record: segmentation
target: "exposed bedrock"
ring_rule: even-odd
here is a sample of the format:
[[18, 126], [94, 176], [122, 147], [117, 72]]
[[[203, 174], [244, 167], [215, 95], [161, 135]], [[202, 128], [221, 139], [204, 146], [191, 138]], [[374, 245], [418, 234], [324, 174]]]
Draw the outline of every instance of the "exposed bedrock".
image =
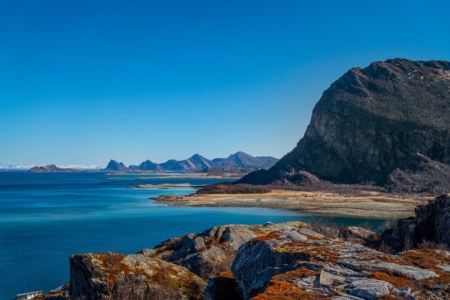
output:
[[257, 184], [309, 184], [309, 179], [301, 172], [308, 172], [323, 180], [339, 183], [365, 183], [372, 182], [396, 191], [442, 193], [450, 190], [450, 125], [447, 118], [450, 114], [450, 63], [445, 61], [414, 61], [403, 59], [393, 59], [382, 62], [375, 62], [363, 69], [354, 67], [332, 84], [324, 93], [314, 109], [310, 123], [304, 135], [295, 148], [267, 171], [263, 169], [246, 176], [239, 182]]

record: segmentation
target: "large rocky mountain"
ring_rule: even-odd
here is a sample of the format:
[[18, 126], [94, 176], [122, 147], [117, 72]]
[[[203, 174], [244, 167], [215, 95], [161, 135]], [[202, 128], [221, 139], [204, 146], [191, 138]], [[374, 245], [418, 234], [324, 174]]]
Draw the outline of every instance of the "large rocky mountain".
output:
[[400, 190], [417, 192], [421, 191], [442, 192], [450, 187], [450, 63], [446, 61], [414, 61], [403, 59], [393, 59], [382, 62], [375, 62], [366, 68], [353, 68], [332, 84], [323, 94], [313, 111], [312, 118], [304, 136], [293, 150], [267, 171], [261, 170], [244, 177], [240, 182], [258, 184], [279, 183], [284, 184], [307, 182], [305, 171], [317, 176], [321, 179], [337, 183], [371, 183]]
[[187, 159], [178, 161], [173, 159], [160, 164], [155, 163], [149, 160], [145, 161], [139, 165], [131, 165], [127, 167], [122, 163], [111, 160], [108, 165], [104, 170], [109, 171], [118, 171], [122, 172], [135, 171], [151, 171], [174, 172], [191, 172], [209, 170], [215, 166], [222, 167], [217, 170], [221, 171], [224, 167], [226, 172], [235, 168], [230, 169], [227, 167], [244, 167], [244, 169], [252, 170], [264, 168], [269, 168], [275, 164], [278, 160], [275, 158], [266, 156], [254, 157], [243, 152], [238, 152], [226, 158], [218, 158], [210, 160], [198, 154], [196, 154]]

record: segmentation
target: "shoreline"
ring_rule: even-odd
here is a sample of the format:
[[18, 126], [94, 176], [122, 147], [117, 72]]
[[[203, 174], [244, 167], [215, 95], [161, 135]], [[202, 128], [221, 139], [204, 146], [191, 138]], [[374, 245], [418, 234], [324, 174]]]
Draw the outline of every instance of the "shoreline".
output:
[[144, 184], [136, 185], [135, 188], [142, 189], [164, 189], [183, 188], [191, 188], [196, 189], [207, 185], [194, 185], [187, 183], [181, 183], [179, 184]]
[[427, 204], [430, 198], [424, 197], [420, 198], [398, 197], [389, 196], [389, 194], [374, 192], [366, 192], [361, 195], [355, 196], [346, 196], [329, 193], [281, 190], [274, 190], [270, 192], [262, 194], [214, 194], [177, 196], [169, 195], [159, 196], [151, 199], [157, 202], [171, 206], [202, 207], [244, 207], [261, 208], [284, 209], [292, 210], [300, 213], [355, 217], [366, 217], [384, 219], [394, 219], [414, 216], [414, 209], [419, 205]]

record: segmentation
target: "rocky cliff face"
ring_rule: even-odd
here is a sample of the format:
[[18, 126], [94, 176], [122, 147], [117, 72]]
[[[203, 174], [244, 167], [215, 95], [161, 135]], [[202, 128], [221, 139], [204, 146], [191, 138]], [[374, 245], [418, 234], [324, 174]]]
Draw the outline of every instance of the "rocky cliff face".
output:
[[[256, 299], [336, 299], [450, 299], [450, 251], [425, 249], [407, 251], [396, 255], [383, 253], [362, 245], [377, 238], [374, 233], [360, 228], [348, 227], [341, 229], [340, 238], [324, 236], [309, 225], [301, 222], [288, 222], [278, 224], [217, 226], [200, 233], [192, 234], [164, 241], [153, 249], [145, 249], [134, 255], [124, 255], [112, 252], [72, 255], [70, 261], [71, 271], [69, 291], [58, 295], [59, 299], [174, 299]], [[424, 216], [434, 214], [436, 210], [447, 210], [450, 198], [440, 199], [435, 200], [434, 206], [419, 209]], [[448, 240], [448, 217], [439, 214], [440, 236]], [[40, 299], [56, 299], [54, 294], [43, 294]]]
[[[296, 147], [267, 172], [261, 171], [243, 178], [241, 182], [262, 184], [273, 183], [296, 183], [304, 178], [298, 175], [298, 171], [306, 171], [315, 175], [322, 179], [338, 183], [358, 183], [373, 182], [379, 185], [386, 185], [403, 190], [440, 192], [450, 186], [449, 179], [442, 182], [436, 181], [436, 174], [448, 174], [450, 159], [450, 124], [447, 120], [450, 113], [450, 63], [445, 61], [433, 61], [421, 62], [402, 59], [395, 59], [382, 62], [375, 62], [365, 69], [353, 68], [336, 81], [326, 90], [314, 109], [311, 121], [304, 136], [299, 142]], [[418, 178], [412, 178], [410, 174], [419, 174]]]
[[378, 243], [383, 243], [389, 246], [394, 251], [402, 251], [406, 249], [415, 248], [421, 243], [430, 244], [441, 245], [450, 249], [450, 195], [446, 194], [438, 197], [428, 205], [418, 206], [415, 211], [415, 218], [398, 219], [394, 226], [383, 233]]
[[124, 255], [112, 252], [105, 253], [92, 253], [70, 256], [70, 287], [69, 292], [72, 299], [153, 299], [157, 300], [176, 299], [203, 299], [204, 291], [206, 284], [202, 279], [182, 267], [157, 259], [150, 259], [141, 255]]

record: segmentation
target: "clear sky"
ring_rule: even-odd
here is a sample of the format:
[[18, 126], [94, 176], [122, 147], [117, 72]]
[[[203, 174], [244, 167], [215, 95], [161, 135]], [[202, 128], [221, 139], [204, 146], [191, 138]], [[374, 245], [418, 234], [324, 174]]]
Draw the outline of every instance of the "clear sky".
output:
[[450, 60], [450, 1], [344, 1], [212, 1], [182, 0], [138, 1], [0, 0], [0, 163], [8, 160], [22, 164], [90, 164], [105, 165], [110, 158], [136, 165], [147, 158], [160, 163], [170, 158], [184, 159], [198, 152], [208, 158], [224, 157], [239, 150], [255, 155], [269, 155], [280, 157], [290, 151], [303, 135], [311, 116], [311, 111], [325, 89], [351, 67], [364, 67], [375, 61], [398, 57], [420, 60]]

